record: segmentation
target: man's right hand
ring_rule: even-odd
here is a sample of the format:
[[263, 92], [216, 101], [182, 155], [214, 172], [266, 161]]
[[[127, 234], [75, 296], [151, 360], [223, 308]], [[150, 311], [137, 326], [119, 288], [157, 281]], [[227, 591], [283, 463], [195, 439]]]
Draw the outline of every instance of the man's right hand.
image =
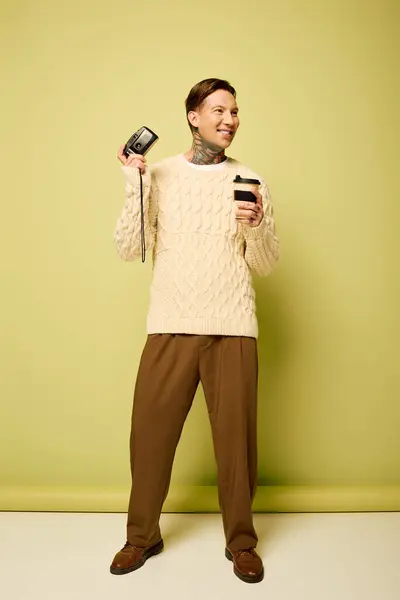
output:
[[146, 158], [142, 155], [135, 154], [131, 154], [126, 157], [123, 153], [124, 147], [125, 149], [125, 144], [120, 147], [117, 157], [124, 166], [127, 166], [139, 168], [142, 173], [145, 173], [146, 169]]

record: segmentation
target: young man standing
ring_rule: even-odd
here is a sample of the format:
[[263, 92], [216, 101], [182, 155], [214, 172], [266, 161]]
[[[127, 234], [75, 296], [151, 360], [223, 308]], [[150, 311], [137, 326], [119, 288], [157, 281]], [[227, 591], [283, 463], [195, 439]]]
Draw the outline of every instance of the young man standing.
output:
[[[162, 551], [163, 543], [159, 526], [160, 515], [168, 490], [175, 451], [199, 382], [203, 385], [211, 424], [218, 471], [218, 489], [226, 542], [225, 555], [233, 562], [235, 575], [249, 584], [263, 579], [263, 564], [255, 549], [258, 539], [253, 526], [252, 504], [257, 482], [257, 382], [258, 374], [257, 343], [258, 329], [251, 271], [263, 277], [272, 271], [279, 257], [279, 242], [276, 235], [272, 206], [267, 186], [254, 172], [225, 154], [239, 127], [238, 109], [235, 89], [225, 80], [207, 79], [194, 86], [186, 100], [186, 113], [193, 137], [192, 147], [187, 153], [168, 158], [147, 169], [145, 157], [136, 155], [125, 157], [121, 147], [118, 156], [126, 177], [126, 201], [115, 232], [115, 239], [119, 255], [125, 260], [135, 260], [141, 253], [141, 217], [139, 169], [143, 175], [144, 223], [146, 247], [153, 250], [153, 278], [147, 324], [148, 337], [142, 356], [135, 388], [130, 445], [132, 484], [127, 526], [127, 543], [116, 555], [110, 568], [112, 574], [125, 574], [142, 566], [149, 557]], [[256, 203], [234, 201], [233, 182], [236, 176], [261, 180]]]

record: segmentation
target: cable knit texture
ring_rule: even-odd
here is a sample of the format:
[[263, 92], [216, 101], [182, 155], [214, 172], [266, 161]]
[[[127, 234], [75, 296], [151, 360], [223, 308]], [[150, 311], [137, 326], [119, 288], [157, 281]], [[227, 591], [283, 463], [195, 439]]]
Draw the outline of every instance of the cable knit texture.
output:
[[[258, 337], [258, 329], [252, 273], [265, 277], [272, 271], [279, 257], [279, 242], [275, 232], [273, 209], [267, 185], [257, 174], [233, 159], [228, 159], [223, 169], [210, 171], [194, 169], [181, 154], [154, 164], [143, 176], [145, 235], [147, 251], [153, 252], [153, 276], [147, 326], [147, 333], [172, 333], [208, 335], [224, 335]], [[141, 228], [139, 172], [136, 168], [122, 166], [126, 179], [126, 200], [114, 236], [120, 258], [133, 261], [141, 255], [140, 232]], [[237, 174], [246, 177], [258, 178], [262, 183], [260, 190], [262, 195], [265, 215], [260, 225], [254, 229], [235, 220], [235, 202], [233, 196], [233, 180]]]

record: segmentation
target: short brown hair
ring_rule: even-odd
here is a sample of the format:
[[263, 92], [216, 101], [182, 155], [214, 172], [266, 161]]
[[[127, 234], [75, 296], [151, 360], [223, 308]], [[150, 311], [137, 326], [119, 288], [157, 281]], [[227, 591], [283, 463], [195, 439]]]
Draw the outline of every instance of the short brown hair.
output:
[[[211, 78], [200, 81], [190, 91], [188, 96], [185, 102], [187, 119], [190, 111], [194, 111], [200, 107], [209, 95], [218, 90], [225, 90], [231, 93], [236, 99], [236, 91], [228, 81], [215, 78]], [[193, 128], [188, 119], [188, 122], [191, 130], [193, 131]]]

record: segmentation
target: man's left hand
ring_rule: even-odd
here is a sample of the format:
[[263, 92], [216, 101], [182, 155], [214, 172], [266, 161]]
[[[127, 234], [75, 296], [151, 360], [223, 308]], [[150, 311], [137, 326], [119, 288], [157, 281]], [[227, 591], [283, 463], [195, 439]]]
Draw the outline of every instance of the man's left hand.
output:
[[257, 202], [248, 202], [236, 201], [236, 220], [241, 223], [247, 225], [251, 227], [258, 227], [263, 219], [264, 215], [262, 196], [258, 191], [254, 190], [253, 192], [257, 199]]

